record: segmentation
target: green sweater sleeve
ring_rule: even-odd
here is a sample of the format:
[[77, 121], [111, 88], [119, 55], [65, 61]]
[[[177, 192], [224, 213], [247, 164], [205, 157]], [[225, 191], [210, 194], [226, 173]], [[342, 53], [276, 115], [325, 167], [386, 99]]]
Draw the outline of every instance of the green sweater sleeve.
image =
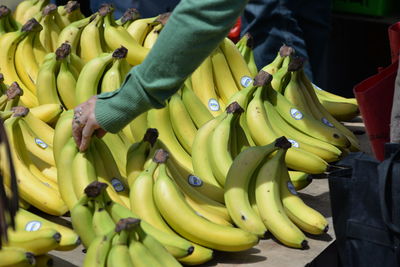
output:
[[152, 108], [161, 108], [165, 106], [165, 101], [182, 86], [184, 81], [218, 45], [228, 33], [245, 6], [247, 0], [182, 0], [176, 7], [164, 28], [161, 32], [156, 43], [144, 61], [139, 65], [131, 69], [120, 89], [110, 93], [98, 95], [95, 110], [96, 119], [102, 128], [113, 133], [117, 132], [140, 114]]

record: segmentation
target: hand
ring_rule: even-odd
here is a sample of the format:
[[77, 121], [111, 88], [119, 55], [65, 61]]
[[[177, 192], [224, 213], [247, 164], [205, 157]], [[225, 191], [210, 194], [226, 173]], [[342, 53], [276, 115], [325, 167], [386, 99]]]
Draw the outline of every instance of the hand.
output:
[[85, 151], [88, 147], [90, 143], [91, 138], [93, 134], [100, 138], [106, 134], [106, 131], [100, 127], [95, 117], [95, 107], [97, 96], [92, 96], [89, 100], [77, 106], [74, 110], [74, 115], [72, 125], [72, 134], [76, 143], [78, 147], [81, 152]]

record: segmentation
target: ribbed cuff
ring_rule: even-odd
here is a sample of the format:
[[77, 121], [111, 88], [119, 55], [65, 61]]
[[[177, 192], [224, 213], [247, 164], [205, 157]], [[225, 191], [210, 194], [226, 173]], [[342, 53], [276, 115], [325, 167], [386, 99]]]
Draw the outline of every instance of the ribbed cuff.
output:
[[96, 119], [100, 126], [107, 131], [112, 133], [116, 133], [125, 127], [128, 123], [141, 114], [152, 108], [161, 108], [164, 106], [151, 98], [145, 91], [136, 77], [134, 69], [132, 70], [126, 78], [124, 83], [121, 88], [113, 92], [100, 94], [97, 97], [95, 108], [95, 113]]

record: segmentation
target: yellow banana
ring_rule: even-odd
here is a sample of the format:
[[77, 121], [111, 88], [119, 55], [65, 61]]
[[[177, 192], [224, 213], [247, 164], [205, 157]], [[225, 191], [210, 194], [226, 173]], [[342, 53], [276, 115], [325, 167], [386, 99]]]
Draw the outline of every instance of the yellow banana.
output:
[[63, 107], [61, 105], [55, 104], [46, 104], [31, 108], [30, 111], [35, 117], [45, 122], [50, 125], [54, 124], [56, 122], [63, 111]]
[[26, 250], [21, 248], [13, 247], [3, 247], [0, 251], [0, 258], [2, 259], [0, 263], [0, 266], [6, 266], [4, 267], [13, 266], [36, 266], [36, 261], [33, 253], [29, 252]]
[[[236, 251], [245, 250], [250, 248], [258, 243], [258, 238], [254, 235], [237, 228], [227, 227], [212, 223], [196, 214], [185, 201], [182, 195], [167, 174], [165, 168], [165, 164], [160, 165], [160, 173], [155, 183], [154, 192], [155, 201], [158, 208], [163, 217], [173, 229], [186, 238], [192, 241], [208, 247], [224, 251]], [[188, 219], [191, 221], [190, 226], [186, 223]], [[194, 232], [192, 227], [197, 228]]]
[[46, 219], [24, 209], [19, 209], [17, 213], [15, 218], [16, 226], [16, 231], [35, 231], [43, 229], [53, 229], [57, 231], [61, 234], [60, 244], [54, 249], [64, 251], [71, 250], [77, 247], [81, 242], [79, 236], [70, 228]]
[[212, 53], [211, 57], [215, 84], [218, 95], [219, 95], [224, 103], [227, 104], [230, 97], [234, 94], [239, 90], [233, 77], [227, 61], [223, 53], [219, 47]]
[[[59, 98], [57, 90], [57, 74], [59, 70], [60, 62], [55, 58], [57, 57], [55, 53], [50, 54], [48, 60], [44, 61], [44, 62], [40, 67], [37, 80], [37, 94], [40, 105], [52, 103], [53, 104], [61, 104], [60, 98]], [[50, 57], [51, 54], [51, 59]]]
[[290, 143], [286, 141], [272, 158], [268, 159], [262, 166], [257, 176], [256, 186], [255, 190], [257, 206], [259, 210], [261, 218], [268, 229], [278, 240], [289, 247], [302, 248], [307, 248], [307, 241], [304, 235], [291, 221], [286, 214], [283, 205], [282, 207], [280, 188], [280, 182], [282, 170], [281, 165], [284, 164], [285, 153]]
[[64, 43], [69, 43], [71, 46], [71, 52], [75, 54], [77, 53], [77, 50], [79, 46], [80, 41], [80, 37], [83, 29], [88, 25], [91, 19], [91, 17], [87, 17], [73, 22], [61, 30], [61, 31], [58, 38], [57, 47], [59, 47]]
[[112, 12], [109, 12], [105, 17], [104, 35], [105, 41], [108, 47], [114, 50], [118, 48], [122, 45], [128, 49], [127, 60], [131, 65], [137, 65], [141, 63], [147, 55], [148, 50], [139, 44], [128, 32], [124, 27], [116, 24], [112, 16]]
[[105, 72], [101, 83], [101, 92], [110, 92], [119, 89], [123, 83], [124, 77], [122, 74], [122, 62], [127, 60], [126, 59], [127, 49], [123, 47], [120, 48], [114, 51], [113, 56], [113, 63], [111, 67]]
[[236, 85], [239, 90], [248, 86], [248, 82], [252, 80], [252, 75], [243, 57], [240, 52], [235, 45], [230, 39], [226, 37], [219, 46], [221, 49], [225, 57], [231, 71], [233, 77], [236, 83]]
[[[18, 179], [18, 186], [21, 197], [28, 202], [41, 210], [53, 215], [63, 215], [67, 210], [67, 208], [62, 200], [58, 191], [57, 190], [46, 185], [37, 177], [32, 173], [28, 167], [31, 163], [24, 144], [19, 140], [23, 140], [22, 134], [18, 122], [20, 118], [14, 116], [7, 120], [5, 123], [7, 133], [10, 140], [10, 143], [13, 148], [13, 160], [16, 167], [16, 172]], [[5, 182], [9, 185], [9, 181], [6, 178]]]
[[[57, 90], [60, 100], [63, 104], [66, 109], [73, 109], [75, 106], [75, 98], [76, 100], [75, 91], [77, 81], [71, 69], [70, 57], [69, 54], [65, 54], [61, 57], [59, 57], [60, 65], [60, 69], [56, 77]], [[65, 44], [62, 45], [65, 46]]]
[[281, 166], [282, 170], [280, 180], [280, 192], [282, 200], [282, 204], [286, 213], [291, 220], [302, 230], [306, 232], [311, 234], [318, 235], [328, 232], [328, 222], [323, 215], [316, 210], [305, 204], [298, 194], [292, 183], [286, 166], [283, 161]]
[[145, 38], [152, 28], [152, 23], [155, 21], [157, 17], [153, 17], [149, 18], [146, 18], [138, 19], [132, 22], [126, 29], [129, 34], [138, 42], [138, 44], [142, 45]]
[[197, 129], [188, 112], [185, 107], [181, 98], [179, 94], [174, 94], [170, 99], [168, 104], [169, 108], [168, 107], [172, 127], [176, 137], [180, 143], [184, 148], [188, 154], [192, 154], [192, 144], [197, 132]]
[[104, 22], [104, 17], [100, 15], [95, 15], [94, 19], [87, 25], [83, 29], [80, 38], [80, 56], [84, 62], [88, 62], [93, 59], [101, 55], [104, 51], [101, 43], [101, 35], [102, 25]]
[[192, 73], [191, 78], [193, 91], [198, 97], [205, 106], [207, 107], [211, 114], [215, 116], [223, 112], [220, 105], [216, 91], [213, 74], [213, 65], [210, 56], [205, 59], [197, 69]]

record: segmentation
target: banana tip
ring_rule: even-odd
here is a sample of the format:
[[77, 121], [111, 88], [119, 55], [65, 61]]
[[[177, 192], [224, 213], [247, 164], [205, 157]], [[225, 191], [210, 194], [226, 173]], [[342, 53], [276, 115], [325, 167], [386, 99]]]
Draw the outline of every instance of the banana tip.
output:
[[304, 249], [302, 250], [307, 249], [309, 248], [308, 241], [307, 240], [303, 240], [301, 243], [301, 249]]
[[194, 251], [195, 247], [194, 249], [194, 246], [190, 246], [187, 251], [188, 252], [187, 256], [191, 255]]

